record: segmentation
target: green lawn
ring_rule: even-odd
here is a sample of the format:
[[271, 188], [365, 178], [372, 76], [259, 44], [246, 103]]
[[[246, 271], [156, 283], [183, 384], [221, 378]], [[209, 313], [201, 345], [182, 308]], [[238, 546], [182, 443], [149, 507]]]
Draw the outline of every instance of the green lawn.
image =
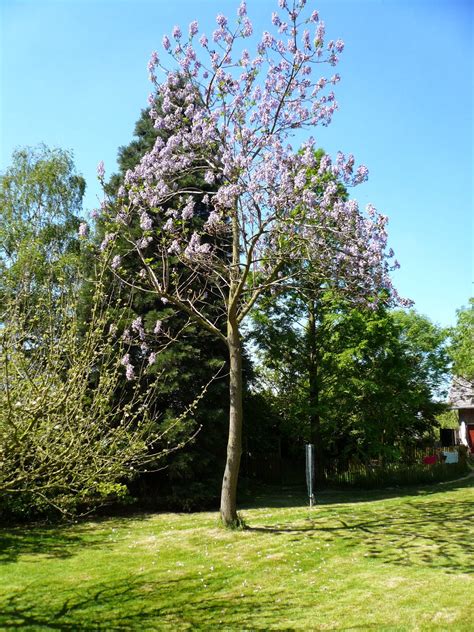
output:
[[92, 521], [62, 528], [20, 528], [0, 531], [0, 630], [174, 630], [195, 629], [424, 630], [473, 630], [473, 491], [469, 480], [400, 492], [376, 493], [322, 493], [319, 504], [310, 510], [302, 496], [290, 492], [262, 495], [241, 512], [250, 529], [230, 532], [219, 527], [214, 513], [145, 515]]

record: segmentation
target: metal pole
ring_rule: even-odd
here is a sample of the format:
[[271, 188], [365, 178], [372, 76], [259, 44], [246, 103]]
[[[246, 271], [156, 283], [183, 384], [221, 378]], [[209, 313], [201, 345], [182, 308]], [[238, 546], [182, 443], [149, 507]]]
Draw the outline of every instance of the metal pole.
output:
[[312, 507], [315, 501], [314, 496], [314, 473], [315, 469], [314, 456], [314, 444], [308, 444], [304, 447], [306, 448], [306, 478], [308, 494], [310, 507]]

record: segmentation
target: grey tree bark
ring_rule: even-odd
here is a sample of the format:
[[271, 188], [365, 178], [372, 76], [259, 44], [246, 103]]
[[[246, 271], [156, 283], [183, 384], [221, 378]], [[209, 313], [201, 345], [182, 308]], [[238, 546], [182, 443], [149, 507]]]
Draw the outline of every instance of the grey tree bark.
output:
[[237, 487], [242, 448], [243, 405], [242, 400], [242, 351], [238, 325], [235, 318], [230, 318], [228, 324], [228, 332], [227, 341], [229, 352], [229, 363], [230, 367], [229, 382], [229, 393], [230, 397], [229, 410], [229, 428], [226, 464], [222, 483], [220, 512], [223, 523], [228, 526], [238, 523], [237, 509]]

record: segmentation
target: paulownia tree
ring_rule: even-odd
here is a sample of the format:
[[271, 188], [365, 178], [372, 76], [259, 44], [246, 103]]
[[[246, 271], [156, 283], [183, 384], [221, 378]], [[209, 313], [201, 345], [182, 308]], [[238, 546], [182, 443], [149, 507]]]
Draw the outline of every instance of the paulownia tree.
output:
[[[386, 254], [386, 218], [370, 207], [364, 215], [354, 199], [341, 199], [336, 181], [343, 181], [346, 187], [365, 181], [368, 169], [354, 166], [354, 158], [340, 153], [334, 162], [327, 155], [317, 163], [314, 138], [308, 138], [296, 152], [289, 140], [296, 132], [329, 123], [337, 105], [330, 87], [340, 81], [337, 73], [329, 79], [316, 74], [320, 63], [335, 66], [344, 45], [341, 40], [324, 42], [325, 28], [316, 11], [305, 16], [306, 0], [279, 0], [280, 13], [272, 14], [272, 32], [266, 30], [252, 54], [243, 45], [254, 31], [244, 1], [239, 6], [235, 26], [231, 27], [225, 15], [219, 14], [212, 38], [200, 35], [197, 21], [190, 23], [187, 38], [178, 26], [162, 42], [172, 64], [167, 70], [154, 52], [149, 63], [150, 76], [162, 104], [162, 112], [150, 109], [155, 128], [168, 132], [166, 141], [160, 137], [135, 169], [129, 171], [119, 195], [122, 204], [117, 214], [108, 216], [109, 228], [102, 247], [113, 253], [114, 238], [126, 239], [133, 215], [139, 217], [142, 232], [139, 240], [130, 233], [128, 251], [112, 258], [113, 267], [122, 280], [143, 291], [153, 293], [221, 340], [228, 352], [230, 405], [227, 456], [221, 495], [221, 518], [227, 526], [237, 521], [236, 492], [241, 452], [242, 416], [242, 324], [264, 291], [290, 292], [296, 275], [312, 275], [311, 283], [319, 286], [329, 279], [357, 301], [374, 300], [373, 288], [389, 287], [390, 253]], [[135, 277], [128, 276], [123, 257], [138, 257], [142, 265]], [[204, 205], [208, 211], [206, 222], [198, 230], [192, 216]], [[209, 319], [206, 305], [210, 300], [220, 306]], [[210, 191], [196, 186], [196, 173], [202, 176]], [[163, 82], [157, 81], [156, 70], [164, 71]], [[307, 261], [309, 265], [289, 265], [295, 260]], [[103, 178], [103, 164], [98, 175]]]

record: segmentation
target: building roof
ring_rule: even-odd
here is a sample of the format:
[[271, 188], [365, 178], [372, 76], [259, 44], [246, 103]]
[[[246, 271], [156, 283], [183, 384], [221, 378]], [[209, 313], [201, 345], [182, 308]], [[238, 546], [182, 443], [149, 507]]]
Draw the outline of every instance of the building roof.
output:
[[454, 376], [449, 393], [449, 403], [452, 409], [474, 409], [474, 383], [462, 377]]

